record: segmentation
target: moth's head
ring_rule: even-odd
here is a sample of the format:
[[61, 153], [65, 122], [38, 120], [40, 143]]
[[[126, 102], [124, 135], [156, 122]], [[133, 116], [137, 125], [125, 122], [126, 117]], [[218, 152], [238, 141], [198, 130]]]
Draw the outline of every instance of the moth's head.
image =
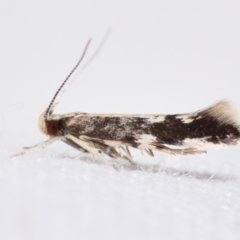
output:
[[38, 124], [41, 132], [46, 135], [51, 136], [57, 136], [59, 131], [59, 121], [57, 120], [53, 120], [49, 117], [51, 117], [51, 115], [48, 116], [46, 113], [47, 111], [46, 109], [39, 117]]

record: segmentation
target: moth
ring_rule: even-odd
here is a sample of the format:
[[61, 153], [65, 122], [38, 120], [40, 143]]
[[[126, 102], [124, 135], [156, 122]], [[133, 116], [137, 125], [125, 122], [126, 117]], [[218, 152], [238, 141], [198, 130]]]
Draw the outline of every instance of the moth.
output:
[[54, 113], [55, 99], [66, 83], [80, 64], [85, 55], [91, 40], [89, 40], [84, 50], [80, 59], [67, 77], [60, 86], [49, 105], [39, 118], [39, 127], [42, 132], [49, 137], [48, 140], [33, 147], [25, 148], [23, 152], [14, 156], [24, 155], [38, 148], [44, 148], [56, 141], [60, 140], [72, 147], [84, 153], [89, 153], [97, 157], [104, 159], [107, 157], [111, 159], [122, 158], [133, 162], [129, 147], [138, 149], [154, 157], [153, 151], [159, 151], [170, 154], [180, 154], [184, 155], [193, 154], [205, 153], [208, 148], [215, 148], [237, 144], [240, 137], [240, 126], [237, 118], [237, 114], [229, 102], [223, 100], [205, 109], [191, 113], [166, 115], [162, 114], [141, 114], [137, 115], [127, 114], [93, 114], [77, 112], [59, 115]]

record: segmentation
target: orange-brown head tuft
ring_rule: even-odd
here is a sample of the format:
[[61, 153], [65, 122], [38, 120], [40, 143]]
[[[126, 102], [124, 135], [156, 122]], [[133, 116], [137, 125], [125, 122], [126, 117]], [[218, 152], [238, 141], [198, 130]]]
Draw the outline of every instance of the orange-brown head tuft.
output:
[[43, 134], [50, 136], [56, 136], [58, 134], [59, 126], [59, 121], [55, 120], [49, 120], [45, 119], [45, 115], [46, 111], [45, 111], [40, 115], [38, 123], [40, 129]]

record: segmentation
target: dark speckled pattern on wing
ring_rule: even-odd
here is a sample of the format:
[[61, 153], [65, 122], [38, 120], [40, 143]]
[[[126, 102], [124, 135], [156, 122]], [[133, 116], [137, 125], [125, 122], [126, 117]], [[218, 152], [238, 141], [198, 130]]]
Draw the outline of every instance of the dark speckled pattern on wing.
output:
[[160, 122], [152, 121], [150, 120], [158, 115], [132, 115], [134, 116], [118, 115], [83, 115], [77, 116], [73, 118], [65, 119], [62, 123], [66, 132], [77, 137], [84, 135], [93, 138], [107, 140], [120, 141], [126, 143], [136, 143], [139, 135], [150, 135], [155, 138], [154, 143], [176, 145], [181, 145], [185, 139], [200, 139], [205, 138], [207, 142], [210, 142], [216, 144], [221, 144], [221, 143], [229, 145], [236, 143], [240, 137], [240, 133], [238, 125], [234, 123], [232, 119], [230, 120], [221, 116], [225, 114], [224, 112], [217, 117], [212, 114], [211, 108], [215, 109], [218, 104], [208, 109], [191, 114], [169, 115], [165, 115]]

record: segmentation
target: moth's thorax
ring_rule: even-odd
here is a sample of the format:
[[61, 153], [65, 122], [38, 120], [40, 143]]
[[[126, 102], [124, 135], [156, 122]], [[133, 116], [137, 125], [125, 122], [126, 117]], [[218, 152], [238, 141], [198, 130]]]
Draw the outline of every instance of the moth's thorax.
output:
[[45, 111], [40, 115], [39, 119], [38, 124], [41, 131], [43, 133], [50, 136], [55, 136], [59, 135], [59, 121], [57, 120], [49, 120], [45, 119]]

